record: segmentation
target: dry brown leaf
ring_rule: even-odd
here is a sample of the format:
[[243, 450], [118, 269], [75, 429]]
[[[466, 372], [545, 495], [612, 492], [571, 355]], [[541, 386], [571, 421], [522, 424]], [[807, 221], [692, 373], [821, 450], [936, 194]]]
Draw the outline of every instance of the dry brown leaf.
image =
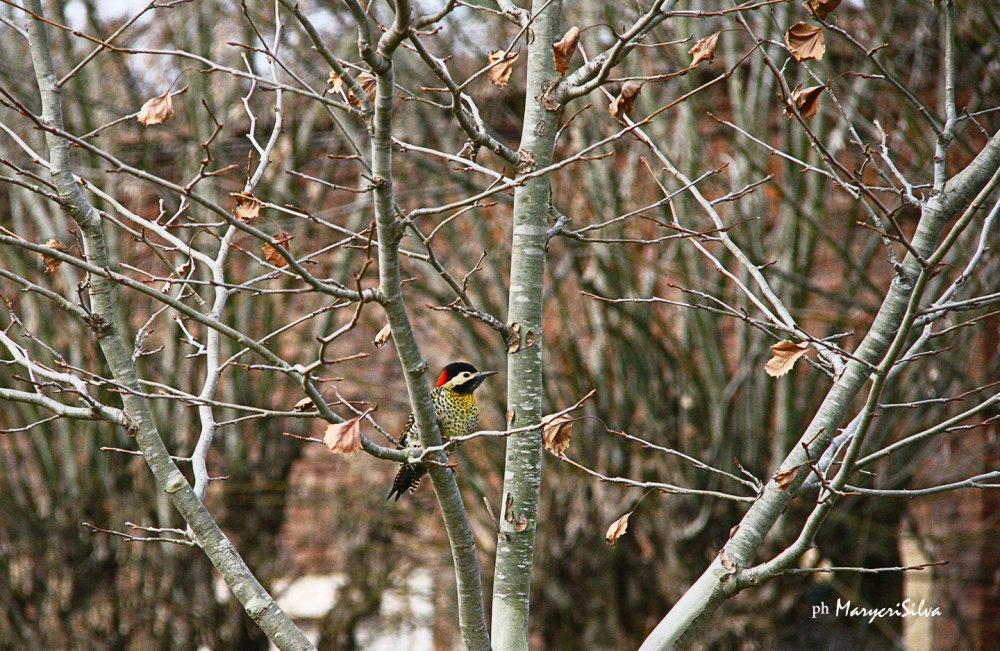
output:
[[802, 5], [813, 15], [820, 20], [824, 19], [840, 5], [842, 0], [806, 0]]
[[525, 336], [524, 348], [528, 348], [534, 345], [537, 341], [537, 337], [533, 331], [529, 329]]
[[795, 479], [801, 466], [801, 465], [790, 468], [781, 467], [774, 473], [773, 478], [777, 483], [780, 491], [787, 491], [789, 487]]
[[569, 64], [577, 49], [580, 36], [580, 31], [578, 27], [572, 26], [564, 35], [561, 40], [553, 45], [553, 49], [555, 68], [560, 74], [564, 75], [568, 72]]
[[[285, 258], [280, 254], [276, 248], [269, 243], [265, 243], [262, 248], [265, 260], [276, 267], [284, 267], [288, 264]], [[279, 232], [275, 234], [274, 238], [277, 244], [284, 246], [287, 242], [291, 240], [293, 236], [288, 233], [279, 230]]]
[[343, 91], [343, 81], [341, 77], [335, 72], [331, 71], [328, 77], [328, 84], [331, 88], [330, 92], [337, 94]]
[[701, 39], [688, 51], [692, 58], [691, 67], [697, 67], [701, 61], [713, 61], [719, 38], [721, 32], [717, 32], [709, 36]]
[[573, 418], [566, 414], [562, 414], [557, 416], [551, 415], [542, 416], [541, 422], [543, 429], [543, 443], [546, 450], [557, 456], [561, 455], [569, 446], [572, 433], [572, 427], [574, 422]]
[[514, 530], [519, 533], [525, 530], [528, 525], [528, 519], [522, 514], [520, 515], [516, 514], [513, 508], [513, 496], [511, 493], [507, 493], [505, 504], [505, 520], [513, 525]]
[[307, 397], [300, 400], [294, 405], [293, 410], [297, 412], [305, 411], [309, 408], [313, 406], [312, 398]]
[[788, 340], [783, 340], [770, 347], [774, 355], [765, 365], [765, 370], [768, 375], [772, 377], [779, 377], [789, 372], [792, 368], [797, 359], [806, 353], [810, 346], [808, 342], [795, 343]]
[[619, 538], [626, 532], [629, 516], [633, 513], [630, 511], [622, 516], [611, 524], [607, 531], [605, 538], [607, 543], [613, 546], [617, 544]]
[[617, 97], [613, 100], [609, 106], [609, 113], [616, 119], [620, 119], [632, 111], [634, 104], [643, 84], [635, 81], [628, 81], [623, 86]]
[[324, 441], [328, 448], [335, 453], [352, 454], [362, 450], [360, 430], [360, 423], [361, 417], [359, 416], [341, 423], [332, 424], [327, 425]]
[[508, 353], [515, 353], [520, 350], [521, 344], [520, 336], [521, 324], [518, 322], [514, 322], [509, 325], [510, 333], [507, 339], [507, 347]]
[[513, 425], [516, 420], [516, 411], [512, 409], [508, 409], [506, 413], [506, 421], [509, 425]]
[[[45, 273], [53, 273], [61, 265], [62, 260], [45, 254], [41, 254], [45, 269]], [[50, 239], [43, 245], [46, 247], [64, 253], [70, 251], [69, 247], [57, 239]]]
[[233, 215], [240, 221], [246, 223], [250, 223], [259, 216], [262, 204], [262, 202], [249, 192], [241, 192], [237, 193], [230, 193], [230, 196], [236, 198], [237, 204]]
[[169, 120], [173, 115], [172, 100], [170, 90], [162, 95], [152, 98], [143, 104], [137, 116], [137, 120], [145, 126], [149, 126], [163, 123]]
[[531, 172], [535, 167], [536, 161], [531, 152], [526, 149], [522, 148], [517, 150], [518, 158], [516, 169], [516, 174], [525, 174]]
[[822, 28], [799, 22], [788, 29], [784, 37], [785, 42], [792, 56], [799, 62], [810, 59], [821, 60], [825, 52], [825, 45]]
[[358, 75], [357, 79], [358, 83], [369, 98], [370, 102], [374, 103], [376, 97], [377, 81], [375, 76], [367, 72], [363, 72]]
[[390, 338], [391, 334], [391, 326], [387, 323], [377, 334], [373, 342], [376, 348], [383, 346], [387, 344]]
[[496, 64], [489, 70], [488, 75], [492, 83], [500, 87], [505, 87], [508, 83], [513, 70], [513, 66], [519, 56], [520, 50], [507, 54], [502, 50], [497, 50], [489, 54], [489, 64]]
[[[815, 115], [818, 111], [819, 105], [819, 97], [826, 86], [815, 86], [802, 89], [801, 83], [792, 90], [791, 99], [795, 104], [804, 120], [808, 119]], [[792, 112], [785, 108], [784, 113], [785, 117], [790, 119], [792, 116]]]

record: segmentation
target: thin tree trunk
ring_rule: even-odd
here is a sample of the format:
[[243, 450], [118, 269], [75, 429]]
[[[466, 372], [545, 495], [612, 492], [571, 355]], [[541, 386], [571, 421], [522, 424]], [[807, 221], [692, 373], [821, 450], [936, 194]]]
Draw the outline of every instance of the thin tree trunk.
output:
[[[723, 554], [729, 557], [729, 567], [744, 568], [752, 564], [754, 554], [794, 496], [798, 483], [787, 491], [772, 480], [744, 517], [722, 552], [662, 620], [641, 646], [640, 651], [666, 651], [683, 647], [690, 642], [723, 602], [748, 584], [722, 565]], [[1000, 132], [997, 132], [968, 167], [951, 179], [940, 194], [932, 196], [922, 210], [921, 218], [912, 241], [914, 247], [925, 259], [933, 251], [948, 220], [971, 201], [983, 188], [1000, 167]], [[852, 360], [847, 365], [844, 373], [831, 389], [810, 425], [780, 467], [795, 468], [818, 457], [836, 434], [854, 399], [869, 380], [871, 369], [863, 363]], [[901, 324], [913, 289], [912, 281], [920, 271], [920, 263], [910, 254], [903, 262], [904, 275], [896, 277], [868, 334], [855, 353], [855, 357], [876, 367], [885, 355]], [[754, 577], [756, 583], [772, 577]]]
[[[124, 409], [137, 443], [160, 489], [166, 492], [193, 532], [195, 540], [219, 571], [248, 614], [280, 650], [293, 651], [315, 649], [256, 579], [172, 460], [153, 419], [148, 402], [142, 396], [134, 364], [122, 338], [119, 312], [115, 302], [113, 280], [91, 272], [88, 293], [91, 304], [90, 324], [115, 380], [131, 392], [122, 394]], [[71, 171], [68, 141], [52, 133], [46, 132], [53, 181], [68, 212], [81, 229], [86, 259], [92, 264], [107, 270], [110, 263], [100, 217], [84, 196]], [[64, 130], [60, 97], [40, 0], [27, 0], [24, 7], [37, 17], [29, 21], [30, 47], [43, 109], [42, 120], [58, 130]]]
[[[508, 427], [522, 427], [539, 424], [542, 416], [543, 345], [542, 320], [546, 237], [550, 198], [550, 180], [548, 176], [529, 180], [515, 191], [508, 324], [518, 323], [520, 341], [515, 351], [508, 354]], [[507, 442], [501, 524], [496, 556], [492, 616], [493, 648], [499, 651], [527, 650], [531, 578], [542, 463], [541, 431], [512, 435]], [[534, 0], [532, 8], [532, 39], [528, 45], [526, 103], [520, 150], [522, 173], [552, 162], [559, 112], [545, 109], [542, 100], [544, 91], [557, 77], [554, 67], [552, 44], [560, 38], [562, 9], [559, 1]]]

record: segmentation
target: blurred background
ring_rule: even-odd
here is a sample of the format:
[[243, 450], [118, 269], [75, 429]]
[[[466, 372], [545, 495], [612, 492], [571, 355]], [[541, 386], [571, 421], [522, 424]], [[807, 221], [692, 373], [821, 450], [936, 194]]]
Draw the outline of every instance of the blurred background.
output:
[[[686, 241], [668, 239], [671, 209], [662, 206], [593, 231], [551, 240], [548, 252], [545, 348], [547, 410], [557, 411], [594, 389], [567, 455], [603, 475], [717, 490], [718, 477], [621, 438], [623, 431], [723, 469], [767, 479], [800, 435], [829, 386], [829, 377], [804, 363], [779, 380], [762, 372], [775, 340], [739, 319], [669, 304], [613, 304], [586, 297], [652, 297], [707, 304], [706, 295], [753, 313], [754, 307]], [[23, 429], [48, 415], [25, 404], [3, 403], [0, 443], [0, 649], [267, 649], [268, 643], [196, 548], [126, 541], [82, 527], [182, 526], [140, 457], [101, 448], [134, 449], [126, 433], [105, 424], [58, 420]], [[321, 422], [259, 417], [222, 426], [208, 461], [215, 480], [205, 501], [260, 580], [326, 649], [461, 649], [449, 550], [430, 485], [394, 504], [384, 502], [395, 467], [364, 455], [342, 456], [282, 434], [322, 437]], [[884, 567], [951, 561], [919, 573], [789, 575], [738, 596], [725, 605], [701, 636], [699, 649], [994, 649], [1000, 645], [1000, 499], [991, 491], [966, 491], [913, 500], [848, 497], [827, 521], [807, 564]], [[866, 332], [893, 275], [878, 235], [858, 225], [867, 216], [845, 193], [712, 118], [726, 120], [770, 146], [815, 164], [817, 157], [800, 128], [783, 117], [775, 79], [760, 56], [750, 56], [733, 74], [657, 117], [645, 130], [690, 178], [727, 165], [699, 185], [713, 199], [774, 175], [752, 194], [717, 206], [733, 237], [759, 265], [805, 329], [851, 350]], [[533, 588], [532, 643], [535, 650], [634, 649], [716, 554], [745, 509], [736, 502], [652, 493], [640, 503], [616, 548], [603, 541], [608, 525], [635, 506], [643, 492], [602, 482], [546, 455]], [[188, 84], [170, 124], [148, 129], [131, 120], [102, 132], [94, 142], [129, 164], [181, 184], [198, 172], [215, 119], [223, 126], [210, 147], [215, 167], [235, 166], [198, 187], [221, 203], [244, 186], [250, 123], [243, 102], [250, 82], [183, 57], [118, 51], [99, 54], [62, 89], [67, 128], [80, 135], [136, 111], [148, 98]], [[286, 93], [284, 133], [257, 194], [272, 204], [296, 206], [318, 221], [269, 212], [261, 228], [287, 231], [293, 252], [314, 251], [335, 238], [329, 223], [364, 232], [372, 219], [371, 198], [286, 173], [288, 169], [344, 186], [363, 186], [351, 141], [368, 146], [364, 126], [303, 96]], [[832, 154], [853, 170], [865, 162], [855, 140], [877, 145], [879, 120], [902, 174], [921, 183], [929, 180], [935, 139], [912, 105], [881, 79], [862, 50], [829, 33], [826, 58], [812, 67], [836, 94], [810, 123]], [[885, 403], [918, 403], [880, 413], [872, 444], [903, 438], [969, 407], [925, 400], [962, 394], [999, 379], [1000, 319], [984, 306], [972, 324], [948, 332], [888, 390]], [[228, 67], [264, 71], [265, 57], [229, 43], [254, 44], [274, 29], [273, 5], [204, 0], [149, 13], [117, 38], [122, 48], [189, 51]], [[505, 345], [493, 330], [440, 308], [455, 298], [427, 263], [404, 258], [407, 300], [432, 373], [456, 359], [501, 372], [480, 390], [483, 428], [503, 428]], [[868, 48], [889, 44], [880, 60], [919, 100], [941, 114], [940, 15], [927, 0], [882, 3], [853, 1], [838, 8], [835, 21]], [[620, 77], [664, 74], [686, 68], [694, 41], [722, 30], [715, 63], [643, 88], [632, 117], [645, 115], [733, 68], [753, 43], [730, 16], [669, 19], [653, 32], [648, 44], [679, 43], [639, 49], [614, 73]], [[637, 210], [663, 197], [641, 160], [649, 151], [629, 137], [605, 147], [613, 156], [572, 165], [553, 177], [553, 204], [577, 230]], [[459, 278], [485, 256], [468, 286], [477, 306], [505, 318], [512, 196], [501, 194], [438, 231], [434, 253]], [[980, 415], [978, 426], [906, 450], [877, 467], [870, 485], [883, 488], [923, 487], [997, 468], [995, 411]], [[409, 407], [393, 348], [371, 345], [385, 321], [373, 306], [333, 352], [370, 356], [331, 368], [331, 384], [345, 399], [377, 404], [379, 424], [398, 433]], [[107, 375], [94, 337], [42, 299], [0, 278], [0, 326], [21, 335], [43, 361], [58, 353], [71, 367]], [[1000, 9], [991, 2], [959, 4], [958, 110], [990, 109], [1000, 86]], [[455, 154], [466, 138], [429, 89], [440, 85], [412, 51], [401, 50], [397, 63], [397, 139]], [[465, 444], [455, 456], [489, 595], [497, 533], [482, 500], [499, 513], [504, 440], [487, 438]], [[517, 30], [491, 13], [461, 6], [427, 42], [461, 80], [484, 66], [488, 52], [508, 45]], [[199, 326], [159, 315], [138, 364], [143, 378], [198, 394], [205, 363], [184, 337]], [[409, 151], [395, 155], [400, 205], [405, 209], [446, 203], [476, 191], [475, 178], [440, 159]], [[257, 339], [324, 305], [312, 294], [246, 292], [234, 297], [223, 320]], [[149, 220], [178, 207], [178, 196], [114, 170], [90, 152], [75, 150], [76, 172]], [[71, 222], [57, 207], [10, 183], [0, 182], [0, 224], [34, 241], [70, 240]], [[524, 100], [524, 55], [506, 88], [480, 78], [469, 87], [491, 132], [516, 151]], [[236, 364], [222, 378], [219, 401], [288, 410], [303, 396], [282, 377]], [[638, 14], [631, 4], [584, 1], [565, 4], [566, 25], [584, 27], [580, 48], [591, 57]], [[46, 2], [49, 18], [91, 35], [109, 35], [145, 2]], [[619, 129], [597, 92], [567, 109], [556, 155], [563, 158]], [[0, 25], [0, 84], [36, 111], [39, 101], [27, 48], [9, 25]], [[327, 311], [277, 336], [271, 348], [293, 363], [312, 361], [316, 338], [348, 322], [354, 307]], [[358, 64], [355, 27], [339, 2], [300, 2], [336, 56]], [[908, 597], [924, 599], [945, 614], [933, 619], [810, 617], [817, 603], [891, 607]], [[198, 432], [197, 411], [181, 401], [153, 400], [160, 429], [174, 455], [189, 456]], [[6, 248], [1, 266], [74, 299], [82, 275], [65, 265], [46, 275], [40, 257]], [[320, 90], [330, 72], [290, 14], [281, 62]], [[959, 170], [1000, 124], [996, 112], [963, 121], [948, 164]], [[780, 42], [786, 26], [808, 17], [799, 4], [781, 3], [746, 15], [757, 35]], [[142, 240], [109, 222], [106, 235], [123, 270], [157, 265]], [[365, 259], [364, 249], [340, 247], [315, 257], [317, 270], [350, 285]], [[63, 75], [95, 48], [93, 42], [51, 29], [56, 68]], [[790, 507], [761, 551], [769, 555], [793, 540], [811, 502]], [[161, 306], [138, 294], [121, 292], [132, 338]], [[1000, 291], [1000, 269], [992, 248], [966, 289], [978, 295]], [[28, 121], [3, 107], [0, 120], [41, 152], [45, 146]], [[712, 228], [688, 194], [672, 206], [690, 228]], [[227, 273], [236, 281], [261, 273], [253, 255], [234, 255]], [[250, 101], [265, 134], [273, 93], [257, 92]], [[30, 167], [26, 153], [0, 133], [0, 156]], [[208, 223], [182, 234], [210, 249], [217, 226]], [[24, 386], [14, 366], [2, 365], [0, 386]], [[905, 205], [895, 216], [904, 230], [912, 230], [917, 212]], [[974, 228], [957, 245], [955, 261], [976, 247]], [[3, 4], [0, 18], [23, 25], [23, 12]], [[965, 264], [959, 261], [934, 281], [946, 287]], [[811, 84], [804, 67], [785, 72], [790, 82]], [[713, 10], [717, 3], [681, 1], [676, 8]], [[500, 170], [503, 163], [484, 150], [479, 163]], [[739, 268], [719, 246], [712, 251], [739, 275]], [[788, 55], [771, 43], [768, 52], [782, 63]], [[107, 384], [94, 393], [117, 405]], [[224, 357], [239, 349], [224, 341]]]

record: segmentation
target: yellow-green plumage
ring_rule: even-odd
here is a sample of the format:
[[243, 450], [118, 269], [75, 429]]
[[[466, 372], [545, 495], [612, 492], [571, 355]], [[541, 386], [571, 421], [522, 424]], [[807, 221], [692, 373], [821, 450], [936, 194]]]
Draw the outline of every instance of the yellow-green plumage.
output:
[[[447, 366], [438, 381], [439, 385], [432, 390], [432, 399], [442, 437], [446, 441], [452, 438], [467, 435], [475, 431], [478, 423], [479, 411], [474, 392], [484, 379], [494, 372], [479, 372], [469, 364], [455, 363]], [[428, 470], [426, 464], [412, 464], [402, 463], [398, 471], [387, 500], [395, 495], [396, 501], [405, 492], [413, 493]], [[421, 442], [412, 412], [403, 428], [399, 441], [403, 448], [422, 448]]]

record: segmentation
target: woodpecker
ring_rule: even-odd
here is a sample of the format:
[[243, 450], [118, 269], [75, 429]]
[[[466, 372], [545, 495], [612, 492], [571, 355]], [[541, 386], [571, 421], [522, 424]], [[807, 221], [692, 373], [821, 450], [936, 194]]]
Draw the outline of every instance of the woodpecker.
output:
[[[478, 422], [479, 411], [474, 392], [488, 376], [494, 375], [497, 371], [478, 371], [473, 365], [463, 362], [456, 362], [447, 365], [442, 371], [432, 392], [433, 403], [442, 437], [446, 441], [454, 437], [467, 435], [474, 431]], [[426, 464], [412, 464], [402, 463], [395, 477], [391, 490], [386, 499], [395, 497], [396, 501], [407, 491], [413, 493], [428, 470]], [[403, 428], [399, 440], [402, 448], [420, 448], [421, 442], [412, 412]]]

